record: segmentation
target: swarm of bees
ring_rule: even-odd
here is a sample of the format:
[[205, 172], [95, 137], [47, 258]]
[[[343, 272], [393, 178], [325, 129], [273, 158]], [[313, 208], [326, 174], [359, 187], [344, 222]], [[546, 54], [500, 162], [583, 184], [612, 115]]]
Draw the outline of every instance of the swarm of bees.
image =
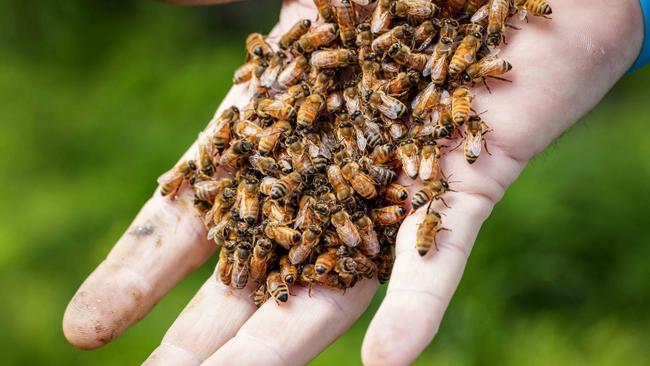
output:
[[[416, 250], [423, 257], [437, 246], [436, 234], [444, 229], [441, 214], [430, 209], [434, 200], [448, 206], [443, 197], [451, 189], [449, 180], [440, 169], [440, 161], [450, 141], [459, 140], [469, 165], [478, 160], [490, 129], [472, 109], [472, 87], [484, 85], [489, 90], [487, 79], [507, 80], [502, 77], [512, 66], [496, 54], [505, 41], [509, 18], [514, 15], [549, 17], [552, 8], [542, 0], [313, 0], [319, 13], [317, 20], [301, 19], [278, 39], [271, 40], [256, 32], [246, 38], [247, 62], [235, 71], [233, 81], [247, 90], [251, 99], [244, 105], [232, 106], [216, 116], [199, 136], [197, 157], [181, 162], [158, 179], [161, 194], [174, 197], [184, 185], [194, 189], [194, 204], [206, 227], [208, 238], [221, 247], [217, 272], [218, 280], [237, 289], [256, 285], [253, 298], [258, 306], [271, 297], [278, 303], [288, 301], [291, 285], [311, 286], [316, 284], [345, 290], [364, 277], [388, 281], [394, 260], [394, 247], [399, 226], [408, 213], [427, 206], [426, 216], [417, 229]], [[400, 171], [413, 180], [419, 177], [424, 186], [409, 199], [407, 187], [396, 182]]]

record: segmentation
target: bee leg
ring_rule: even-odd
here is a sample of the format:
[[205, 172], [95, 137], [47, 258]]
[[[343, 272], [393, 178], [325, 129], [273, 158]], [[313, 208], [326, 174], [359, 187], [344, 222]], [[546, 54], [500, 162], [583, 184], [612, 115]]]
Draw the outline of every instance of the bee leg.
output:
[[512, 82], [512, 80], [507, 79], [495, 76], [490, 76], [490, 78], [491, 78], [505, 82], [513, 83]]
[[437, 199], [441, 201], [446, 208], [451, 208], [446, 202], [442, 196], [439, 196]]
[[506, 27], [512, 28], [512, 29], [516, 30], [520, 30], [522, 29], [513, 25], [509, 24], [506, 23]]
[[462, 140], [452, 149], [448, 151], [452, 152], [455, 151], [457, 149], [462, 145], [464, 141]]
[[483, 142], [485, 150], [488, 155], [492, 156], [492, 155], [488, 149], [487, 142], [487, 140], [483, 138]]
[[312, 284], [311, 281], [308, 285], [308, 297], [311, 297], [312, 288]]
[[492, 93], [490, 88], [486, 80], [486, 78], [482, 78], [482, 81], [484, 85], [490, 94]]

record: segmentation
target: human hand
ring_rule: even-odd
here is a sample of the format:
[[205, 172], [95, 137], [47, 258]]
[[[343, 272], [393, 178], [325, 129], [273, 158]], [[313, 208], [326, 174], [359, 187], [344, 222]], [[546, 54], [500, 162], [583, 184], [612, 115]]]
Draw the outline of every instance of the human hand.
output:
[[[554, 1], [553, 21], [532, 18], [522, 31], [508, 31], [508, 44], [500, 55], [515, 66], [508, 76], [514, 84], [492, 83], [493, 95], [477, 87], [474, 109], [487, 112], [481, 117], [495, 130], [487, 136], [491, 156], [484, 155], [472, 166], [467, 165], [460, 149], [445, 155], [441, 168], [460, 182], [444, 197], [452, 208], [444, 210], [444, 225], [452, 230], [438, 235], [439, 250], [421, 259], [414, 248], [416, 225], [422, 220], [423, 212], [417, 212], [406, 219], [398, 237], [396, 249], [397, 258], [386, 295], [366, 334], [362, 354], [363, 362], [370, 365], [399, 365], [411, 363], [433, 338], [461, 275], [479, 229], [494, 205], [531, 159], [598, 102], [634, 61], [641, 44], [643, 24], [637, 0], [625, 0], [614, 3], [603, 0]], [[347, 329], [366, 308], [378, 286], [376, 280], [363, 280], [345, 293], [315, 286], [309, 299], [305, 289], [294, 287], [292, 300], [281, 306], [269, 301], [257, 310], [245, 291], [232, 291], [211, 276], [177, 319], [146, 363], [182, 365], [204, 364], [305, 364]], [[64, 318], [64, 333], [71, 343], [82, 348], [98, 347], [112, 340], [145, 315], [170, 289], [213, 254], [215, 246], [206, 240], [203, 226], [194, 214], [191, 195], [186, 191], [174, 202], [155, 193], [104, 262], [91, 274], [71, 301]], [[316, 18], [310, 0], [285, 1], [280, 22], [273, 32], [279, 35], [300, 18]], [[217, 113], [231, 104], [242, 104], [242, 87], [233, 87]]]

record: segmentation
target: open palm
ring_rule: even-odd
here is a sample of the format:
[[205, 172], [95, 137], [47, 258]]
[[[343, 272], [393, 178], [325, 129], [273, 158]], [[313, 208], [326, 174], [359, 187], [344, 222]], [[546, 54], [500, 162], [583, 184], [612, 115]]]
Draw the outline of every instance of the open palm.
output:
[[[479, 229], [507, 188], [531, 159], [599, 101], [633, 62], [640, 48], [643, 25], [637, 1], [574, 0], [553, 2], [553, 20], [531, 19], [522, 31], [510, 30], [507, 36], [508, 45], [500, 55], [515, 66], [508, 76], [514, 84], [492, 83], [490, 95], [484, 88], [477, 88], [473, 108], [486, 113], [481, 117], [495, 130], [487, 136], [491, 156], [484, 154], [472, 167], [465, 161], [461, 149], [446, 154], [442, 164], [443, 171], [453, 175], [455, 192], [446, 193], [445, 199], [451, 208], [438, 207], [444, 214], [444, 226], [452, 230], [438, 235], [438, 251], [421, 258], [415, 249], [415, 231], [425, 212], [416, 212], [405, 220], [398, 234], [395, 265], [386, 295], [366, 334], [362, 355], [365, 364], [403, 365], [412, 362], [433, 338], [460, 279]], [[315, 286], [309, 299], [306, 289], [294, 285], [290, 301], [280, 306], [270, 300], [257, 310], [246, 291], [234, 291], [211, 276], [179, 316], [146, 363], [177, 365], [305, 364], [345, 331], [365, 310], [378, 287], [377, 280], [364, 280], [345, 292]], [[170, 289], [209, 258], [216, 248], [206, 237], [205, 230], [193, 210], [191, 192], [185, 191], [174, 202], [155, 193], [108, 256], [83, 284], [66, 309], [63, 326], [66, 337], [74, 345], [83, 348], [95, 348], [109, 342], [144, 316]], [[301, 18], [315, 19], [315, 11], [310, 0], [284, 1], [280, 22], [272, 32], [279, 35]], [[243, 87], [233, 87], [216, 113], [231, 105], [245, 104]]]

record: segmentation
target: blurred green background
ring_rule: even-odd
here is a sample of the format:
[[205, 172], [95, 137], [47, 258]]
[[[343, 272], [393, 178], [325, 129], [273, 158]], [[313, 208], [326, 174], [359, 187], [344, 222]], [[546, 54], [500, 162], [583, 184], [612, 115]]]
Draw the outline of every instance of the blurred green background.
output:
[[[138, 364], [158, 344], [166, 329], [215, 265], [214, 259], [169, 294], [146, 319], [104, 349], [88, 352], [73, 349], [64, 339], [59, 325], [66, 305], [79, 284], [108, 251], [154, 188], [156, 176], [173, 164], [212, 115], [229, 86], [232, 73], [243, 59], [242, 42], [249, 31], [269, 31], [277, 16], [279, 4], [270, 0], [206, 8], [182, 8], [150, 1], [39, 1], [5, 0], [0, 3], [0, 156], [0, 287], [5, 290], [0, 303], [0, 363], [8, 365], [97, 365]], [[650, 365], [650, 232], [647, 226], [650, 215], [650, 112], [650, 68], [623, 80], [603, 103], [527, 169], [484, 226], [465, 276], [436, 339], [417, 364], [462, 365]], [[314, 361], [314, 365], [358, 364], [362, 337], [383, 292], [352, 329]]]

